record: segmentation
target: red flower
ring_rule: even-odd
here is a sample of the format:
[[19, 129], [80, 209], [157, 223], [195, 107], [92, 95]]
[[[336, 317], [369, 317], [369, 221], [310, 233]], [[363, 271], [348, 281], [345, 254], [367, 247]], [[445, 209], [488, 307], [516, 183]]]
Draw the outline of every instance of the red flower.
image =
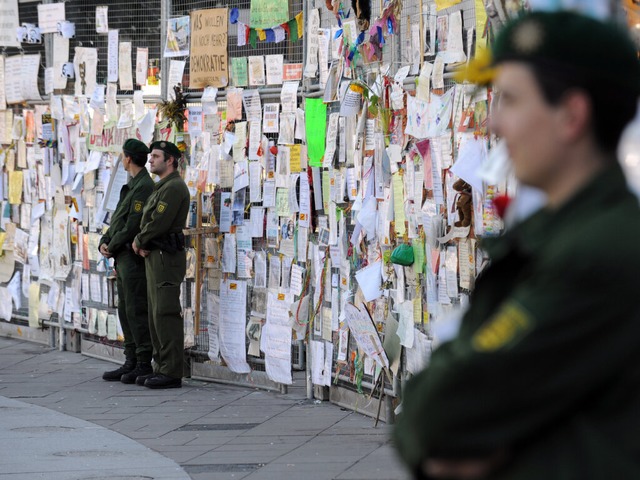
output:
[[508, 206], [512, 200], [509, 196], [505, 195], [499, 195], [494, 197], [492, 201], [497, 213], [501, 217], [499, 218], [504, 218], [504, 216]]

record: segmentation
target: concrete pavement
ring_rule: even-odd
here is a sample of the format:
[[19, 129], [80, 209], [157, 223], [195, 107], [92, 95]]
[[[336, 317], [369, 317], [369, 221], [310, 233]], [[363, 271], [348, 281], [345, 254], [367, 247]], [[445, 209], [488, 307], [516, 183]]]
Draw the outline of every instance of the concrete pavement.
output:
[[39, 478], [57, 480], [138, 479], [279, 480], [283, 478], [313, 480], [404, 480], [408, 477], [398, 462], [389, 442], [389, 427], [380, 423], [376, 429], [372, 419], [325, 402], [319, 403], [306, 399], [304, 380], [300, 374], [286, 395], [186, 379], [181, 389], [157, 390], [101, 380], [102, 372], [113, 367], [112, 363], [16, 339], [0, 337], [0, 480], [23, 480]]

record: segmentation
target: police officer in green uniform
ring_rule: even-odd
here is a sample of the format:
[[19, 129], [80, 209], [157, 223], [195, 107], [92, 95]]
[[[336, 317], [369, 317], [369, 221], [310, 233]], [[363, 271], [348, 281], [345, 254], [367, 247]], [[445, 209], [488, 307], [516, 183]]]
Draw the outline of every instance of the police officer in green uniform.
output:
[[152, 192], [154, 184], [145, 166], [150, 150], [144, 143], [136, 139], [128, 139], [123, 143], [122, 165], [132, 178], [121, 190], [119, 202], [112, 216], [109, 228], [100, 240], [99, 249], [101, 254], [108, 258], [115, 257], [118, 300], [118, 314], [124, 337], [125, 364], [119, 368], [103, 373], [103, 379], [109, 381], [121, 381], [125, 383], [134, 383], [137, 376], [150, 373], [152, 349], [147, 308], [147, 296], [144, 260], [133, 252], [131, 243], [140, 230], [140, 222], [145, 202]]
[[151, 388], [179, 388], [182, 384], [184, 345], [183, 321], [180, 302], [180, 288], [186, 272], [186, 256], [183, 231], [191, 202], [189, 190], [177, 171], [181, 154], [177, 146], [169, 142], [159, 141], [151, 144], [150, 170], [160, 178], [143, 211], [140, 233], [135, 238], [133, 244], [134, 251], [145, 258], [150, 325], [153, 347], [154, 373], [137, 377], [136, 383]]
[[426, 369], [407, 382], [394, 438], [399, 454], [416, 478], [522, 480], [640, 480], [640, 304], [637, 300], [640, 281], [640, 210], [637, 198], [629, 190], [615, 150], [625, 125], [634, 117], [640, 88], [640, 67], [635, 46], [622, 28], [570, 12], [537, 12], [525, 14], [504, 28], [493, 45], [497, 102], [491, 115], [495, 132], [506, 144], [515, 175], [521, 183], [543, 190], [548, 202], [542, 209], [484, 245], [492, 263], [480, 274], [469, 309], [465, 312], [456, 337], [439, 344]]

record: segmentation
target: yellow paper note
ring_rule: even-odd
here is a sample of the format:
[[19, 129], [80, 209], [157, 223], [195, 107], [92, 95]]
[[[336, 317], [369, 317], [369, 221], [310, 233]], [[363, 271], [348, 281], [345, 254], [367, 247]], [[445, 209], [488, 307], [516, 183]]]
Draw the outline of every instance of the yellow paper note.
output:
[[436, 10], [439, 11], [453, 6], [459, 4], [463, 0], [435, 0], [436, 6]]
[[424, 242], [420, 237], [419, 239], [415, 239], [412, 243], [414, 254], [414, 261], [413, 268], [415, 273], [421, 274], [424, 272], [425, 256], [425, 247]]
[[298, 38], [302, 38], [304, 33], [304, 28], [303, 13], [302, 11], [296, 15], [295, 18], [297, 24], [298, 32]]
[[418, 287], [416, 290], [416, 296], [413, 303], [413, 319], [415, 324], [419, 324], [422, 323], [422, 304], [420, 288]]
[[478, 53], [478, 49], [487, 49], [487, 38], [484, 34], [487, 21], [487, 16], [483, 0], [475, 0], [475, 7], [476, 29], [476, 36], [475, 55], [479, 54]]
[[5, 232], [0, 232], [0, 255], [2, 255], [3, 251], [6, 234]]
[[392, 180], [394, 204], [395, 230], [397, 235], [403, 236], [406, 232], [405, 223], [406, 218], [404, 204], [404, 187], [403, 178], [399, 171], [393, 174]]
[[[6, 152], [5, 167], [8, 172], [13, 171], [15, 168], [15, 151], [12, 149], [7, 151]], [[10, 128], [6, 130], [10, 131]]]
[[290, 145], [290, 168], [292, 173], [294, 173], [302, 171], [301, 164], [301, 144], [296, 144], [294, 145]]
[[325, 169], [322, 173], [322, 194], [324, 214], [328, 214], [329, 210], [330, 199], [331, 179], [331, 172]]
[[23, 184], [23, 172], [19, 170], [17, 171], [10, 171], [9, 174], [9, 193], [8, 191], [10, 205], [17, 205], [21, 204]]

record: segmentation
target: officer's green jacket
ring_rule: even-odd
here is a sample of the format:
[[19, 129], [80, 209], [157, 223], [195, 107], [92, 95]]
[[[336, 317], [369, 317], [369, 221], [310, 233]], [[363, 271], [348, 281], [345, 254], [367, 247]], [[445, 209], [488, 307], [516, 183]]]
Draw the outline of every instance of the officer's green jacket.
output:
[[598, 175], [596, 179], [555, 211], [544, 209], [492, 242], [486, 241], [485, 248], [493, 261], [478, 279], [469, 310], [464, 315], [458, 337], [436, 349], [427, 368], [407, 383], [403, 398], [403, 409], [393, 436], [400, 456], [414, 472], [428, 458], [458, 459], [488, 456], [504, 448], [510, 461], [486, 478], [505, 480], [539, 480], [640, 479], [640, 211], [637, 198], [629, 192], [621, 168], [616, 164]]
[[109, 229], [102, 237], [99, 244], [106, 244], [109, 251], [112, 255], [116, 256], [126, 249], [126, 244], [130, 244], [134, 238], [140, 231], [140, 223], [142, 216], [145, 203], [147, 199], [151, 194], [154, 187], [154, 183], [149, 174], [146, 168], [143, 169], [125, 185], [121, 189], [118, 205], [112, 216]]
[[154, 190], [144, 207], [141, 223], [141, 230], [135, 239], [136, 245], [143, 249], [154, 249], [152, 241], [161, 238], [167, 234], [182, 232], [190, 205], [190, 194], [188, 188], [180, 176], [178, 172], [174, 171], [154, 185]]

